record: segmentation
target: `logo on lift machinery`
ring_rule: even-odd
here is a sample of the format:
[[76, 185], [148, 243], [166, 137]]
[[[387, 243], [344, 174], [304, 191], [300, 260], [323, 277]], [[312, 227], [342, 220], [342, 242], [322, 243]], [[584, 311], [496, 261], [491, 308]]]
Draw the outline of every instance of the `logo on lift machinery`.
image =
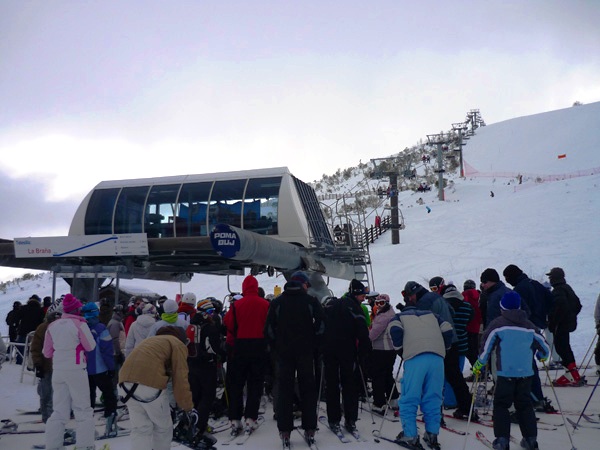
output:
[[211, 232], [210, 237], [213, 248], [220, 256], [227, 258], [232, 258], [239, 252], [241, 244], [239, 235], [226, 224], [217, 224]]

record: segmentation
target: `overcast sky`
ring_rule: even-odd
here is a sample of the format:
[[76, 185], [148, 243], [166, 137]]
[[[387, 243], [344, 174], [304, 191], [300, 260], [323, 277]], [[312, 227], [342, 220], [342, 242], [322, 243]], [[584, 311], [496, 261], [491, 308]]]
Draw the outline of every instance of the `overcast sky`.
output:
[[596, 0], [461, 1], [223, 1], [43, 1], [1, 0], [0, 13], [0, 207], [4, 214], [0, 237], [65, 235], [78, 202], [101, 180], [285, 166], [307, 183], [370, 158], [387, 156], [465, 119], [466, 111], [477, 107], [488, 124], [513, 118], [600, 100], [600, 9]]

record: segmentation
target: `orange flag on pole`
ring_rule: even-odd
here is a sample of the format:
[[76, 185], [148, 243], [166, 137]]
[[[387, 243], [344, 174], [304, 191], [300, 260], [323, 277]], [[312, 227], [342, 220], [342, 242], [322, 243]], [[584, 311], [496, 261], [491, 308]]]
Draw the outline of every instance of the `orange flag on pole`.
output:
[[565, 154], [559, 154], [558, 157], [558, 159], [562, 159], [566, 158], [567, 155]]

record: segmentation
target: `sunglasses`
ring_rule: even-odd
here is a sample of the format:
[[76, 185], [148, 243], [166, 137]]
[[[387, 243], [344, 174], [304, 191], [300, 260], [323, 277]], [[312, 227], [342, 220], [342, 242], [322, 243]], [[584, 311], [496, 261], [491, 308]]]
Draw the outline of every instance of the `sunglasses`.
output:
[[376, 302], [375, 300], [375, 305], [379, 306], [383, 306], [388, 302], [384, 300], [377, 300]]
[[439, 289], [438, 286], [431, 286], [430, 289], [433, 292], [439, 291], [437, 290]]

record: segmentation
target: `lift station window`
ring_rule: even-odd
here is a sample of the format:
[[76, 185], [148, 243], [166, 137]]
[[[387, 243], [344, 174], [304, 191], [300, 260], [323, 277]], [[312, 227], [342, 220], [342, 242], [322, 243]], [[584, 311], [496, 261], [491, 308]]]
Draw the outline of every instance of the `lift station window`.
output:
[[86, 211], [85, 222], [85, 235], [102, 234], [113, 234], [113, 216], [117, 197], [121, 189], [119, 188], [113, 188], [94, 191], [91, 197]]

